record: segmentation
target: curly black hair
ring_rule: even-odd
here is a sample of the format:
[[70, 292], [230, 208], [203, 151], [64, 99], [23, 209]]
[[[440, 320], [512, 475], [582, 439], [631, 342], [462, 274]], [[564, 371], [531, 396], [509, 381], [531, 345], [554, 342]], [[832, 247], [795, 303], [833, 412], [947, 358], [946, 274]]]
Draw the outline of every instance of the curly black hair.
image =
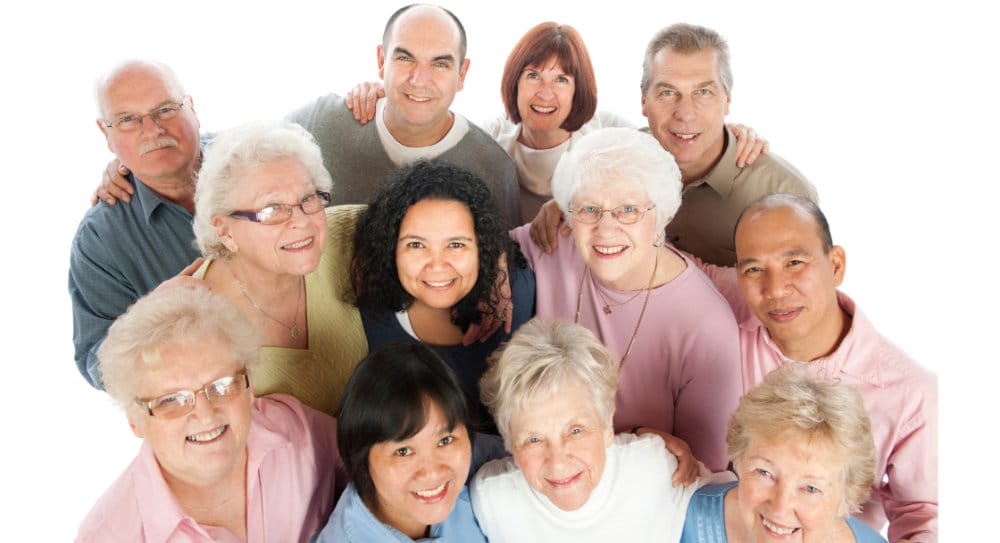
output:
[[478, 247], [479, 274], [471, 291], [452, 308], [452, 322], [465, 331], [471, 323], [480, 323], [481, 317], [480, 302], [489, 308], [485, 312], [496, 312], [500, 301], [493, 288], [499, 273], [509, 273], [499, 269], [499, 256], [507, 252], [508, 267], [526, 267], [526, 260], [504, 229], [498, 208], [487, 185], [478, 176], [445, 160], [417, 160], [392, 172], [359, 218], [355, 233], [351, 275], [356, 294], [356, 303], [361, 310], [374, 314], [403, 311], [412, 304], [413, 298], [399, 282], [396, 261], [396, 249], [400, 226], [409, 208], [420, 201], [428, 199], [454, 200], [465, 204], [472, 216]]

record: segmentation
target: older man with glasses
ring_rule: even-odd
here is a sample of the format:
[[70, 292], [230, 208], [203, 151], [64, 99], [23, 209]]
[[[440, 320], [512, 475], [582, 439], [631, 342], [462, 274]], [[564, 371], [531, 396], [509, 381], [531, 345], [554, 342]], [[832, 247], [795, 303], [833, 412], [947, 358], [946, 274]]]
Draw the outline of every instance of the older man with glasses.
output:
[[79, 371], [92, 386], [103, 387], [97, 372], [96, 353], [111, 323], [133, 302], [182, 270], [201, 255], [193, 245], [192, 223], [194, 208], [195, 177], [200, 165], [199, 125], [192, 98], [187, 95], [174, 72], [163, 64], [129, 60], [117, 66], [99, 80], [96, 91], [100, 117], [95, 122], [106, 138], [108, 147], [131, 172], [129, 176], [135, 187], [135, 195], [129, 202], [113, 206], [102, 203], [88, 210], [80, 223], [71, 247], [69, 282], [73, 311], [75, 358]]
[[144, 441], [137, 457], [105, 493], [82, 523], [77, 541], [304, 541], [324, 524], [347, 480], [338, 463], [335, 419], [301, 404], [293, 397], [279, 394], [254, 398], [250, 390], [259, 353], [259, 335], [241, 311], [223, 297], [204, 289], [174, 287], [159, 289], [138, 301], [112, 325], [98, 353], [103, 381], [111, 397], [124, 409], [132, 431]]

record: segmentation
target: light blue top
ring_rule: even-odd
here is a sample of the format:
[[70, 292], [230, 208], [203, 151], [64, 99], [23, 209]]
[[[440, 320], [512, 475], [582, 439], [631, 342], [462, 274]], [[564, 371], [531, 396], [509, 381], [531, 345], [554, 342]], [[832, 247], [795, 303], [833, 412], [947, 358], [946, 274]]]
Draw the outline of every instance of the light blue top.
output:
[[[738, 485], [738, 481], [720, 484], [707, 485], [699, 489], [693, 496], [689, 504], [680, 543], [727, 543], [724, 512], [724, 497], [727, 492]], [[886, 543], [886, 540], [871, 528], [855, 518], [849, 517], [847, 521], [857, 543]]]

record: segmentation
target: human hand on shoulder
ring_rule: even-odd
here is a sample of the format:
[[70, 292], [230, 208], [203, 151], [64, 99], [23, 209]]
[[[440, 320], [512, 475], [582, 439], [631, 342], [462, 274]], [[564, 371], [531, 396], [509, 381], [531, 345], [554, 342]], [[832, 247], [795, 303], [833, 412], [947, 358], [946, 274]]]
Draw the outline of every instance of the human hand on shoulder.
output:
[[385, 93], [383, 83], [377, 81], [359, 83], [344, 96], [346, 107], [351, 110], [356, 121], [363, 125], [374, 118], [378, 99], [385, 97]]
[[751, 127], [743, 124], [732, 123], [727, 125], [734, 135], [736, 139], [736, 152], [737, 158], [736, 165], [740, 168], [753, 164], [761, 154], [766, 154], [768, 150], [768, 142]]
[[109, 205], [114, 205], [118, 199], [129, 203], [135, 190], [132, 184], [128, 181], [127, 177], [131, 172], [125, 165], [120, 162], [118, 158], [113, 158], [108, 164], [103, 174], [101, 182], [92, 195], [90, 202], [92, 206], [97, 204], [98, 200], [102, 200]]
[[547, 254], [551, 254], [558, 246], [558, 238], [569, 236], [571, 228], [563, 219], [563, 214], [554, 200], [550, 200], [543, 204], [535, 218], [531, 221], [530, 232], [531, 240]]

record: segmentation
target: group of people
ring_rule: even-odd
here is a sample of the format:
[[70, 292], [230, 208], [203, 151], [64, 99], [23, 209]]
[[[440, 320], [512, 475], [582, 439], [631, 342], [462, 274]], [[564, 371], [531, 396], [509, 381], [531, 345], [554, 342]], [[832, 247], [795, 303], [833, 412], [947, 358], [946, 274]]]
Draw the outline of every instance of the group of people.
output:
[[324, 96], [277, 121], [255, 121], [202, 137], [194, 103], [172, 70], [157, 62], [124, 61], [98, 81], [99, 124], [115, 157], [72, 243], [69, 278], [77, 365], [84, 378], [119, 402], [144, 448], [82, 523], [79, 540], [302, 541], [506, 541], [610, 539], [735, 543], [781, 537], [812, 541], [880, 541], [885, 526], [890, 541], [937, 542], [937, 402], [935, 377], [882, 337], [839, 286], [845, 274], [845, 250], [834, 244], [813, 185], [744, 127], [725, 125], [733, 82], [727, 43], [711, 29], [678, 23], [656, 33], [645, 52], [641, 90], [648, 131], [597, 110], [596, 80], [585, 44], [573, 27], [546, 22], [531, 28], [512, 50], [501, 77], [505, 117], [480, 127], [449, 109], [469, 70], [464, 27], [453, 13], [436, 5], [403, 6], [389, 18], [377, 53], [381, 84]]

